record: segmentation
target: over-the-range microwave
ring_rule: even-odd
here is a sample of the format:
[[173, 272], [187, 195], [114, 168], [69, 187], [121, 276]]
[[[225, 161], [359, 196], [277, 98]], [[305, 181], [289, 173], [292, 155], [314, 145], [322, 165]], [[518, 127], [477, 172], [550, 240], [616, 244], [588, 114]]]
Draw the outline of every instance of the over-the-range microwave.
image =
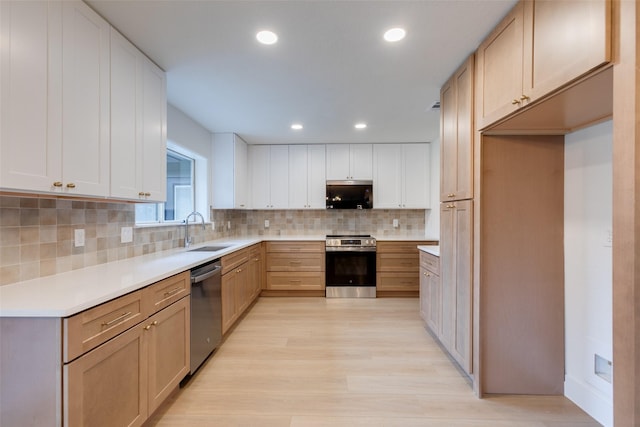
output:
[[373, 208], [373, 200], [372, 181], [368, 180], [327, 180], [326, 185], [326, 209], [369, 209]]

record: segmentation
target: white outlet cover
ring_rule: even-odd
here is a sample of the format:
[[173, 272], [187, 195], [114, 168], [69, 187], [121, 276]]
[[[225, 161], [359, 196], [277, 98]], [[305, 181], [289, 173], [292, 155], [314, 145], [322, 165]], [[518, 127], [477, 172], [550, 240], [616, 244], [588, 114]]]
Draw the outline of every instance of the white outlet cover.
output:
[[74, 243], [75, 247], [83, 247], [85, 244], [85, 230], [83, 229], [75, 229], [74, 232]]
[[227, 223], [227, 228], [230, 229], [231, 227], [231, 223], [229, 220]]
[[133, 238], [132, 227], [122, 227], [121, 230], [121, 243], [128, 243], [133, 241]]
[[393, 219], [393, 227], [396, 228], [399, 226], [399, 222], [398, 219]]
[[264, 222], [264, 226], [265, 228], [269, 228], [270, 224], [268, 219], [265, 219]]

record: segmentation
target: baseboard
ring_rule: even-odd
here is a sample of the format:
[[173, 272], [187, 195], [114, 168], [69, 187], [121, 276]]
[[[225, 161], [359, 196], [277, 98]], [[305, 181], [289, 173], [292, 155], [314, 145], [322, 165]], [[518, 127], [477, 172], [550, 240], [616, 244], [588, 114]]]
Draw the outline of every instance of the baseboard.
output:
[[584, 411], [605, 427], [613, 427], [613, 403], [611, 397], [607, 396], [587, 383], [580, 381], [565, 375], [564, 391], [565, 396], [572, 401]]

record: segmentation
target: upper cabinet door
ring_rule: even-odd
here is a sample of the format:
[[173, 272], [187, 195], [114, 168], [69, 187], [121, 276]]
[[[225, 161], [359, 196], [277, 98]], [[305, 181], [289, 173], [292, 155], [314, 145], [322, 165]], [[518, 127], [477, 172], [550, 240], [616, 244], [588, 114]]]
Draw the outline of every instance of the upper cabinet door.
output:
[[402, 147], [397, 144], [375, 144], [373, 156], [374, 168], [374, 181], [373, 190], [374, 194], [373, 205], [375, 209], [398, 209], [402, 207], [402, 194], [403, 196], [401, 175], [402, 165]]
[[481, 94], [478, 98], [477, 112], [478, 128], [480, 129], [518, 109], [521, 103], [522, 90], [523, 52], [523, 3], [519, 2], [479, 47], [477, 51], [477, 66], [478, 88]]
[[411, 209], [426, 209], [430, 208], [430, 144], [403, 144], [402, 149], [402, 166], [401, 170], [402, 182], [402, 208]]
[[473, 183], [472, 179], [473, 159], [473, 104], [474, 70], [474, 56], [472, 55], [465, 62], [453, 75], [441, 89], [441, 174], [440, 201], [446, 201], [468, 199], [473, 197]]
[[326, 146], [326, 180], [344, 180], [349, 179], [350, 173], [350, 165], [349, 144], [330, 144]]
[[359, 180], [373, 180], [373, 153], [372, 144], [350, 144], [350, 179]]
[[280, 209], [287, 209], [289, 205], [289, 154], [287, 145], [271, 146], [270, 155], [270, 174], [269, 178], [270, 186], [270, 202], [271, 208]]
[[594, 69], [611, 61], [611, 0], [576, 0], [570, 1], [532, 0], [524, 3], [524, 43], [525, 49], [523, 86], [525, 95], [533, 99], [540, 97]]
[[307, 145], [291, 145], [289, 148], [289, 208], [298, 209], [306, 208], [308, 204], [307, 195], [308, 197], [308, 154]]
[[61, 3], [41, 1], [0, 1], [0, 188], [41, 192], [61, 191], [62, 180], [61, 157], [62, 144], [60, 124], [62, 117], [61, 109], [62, 69], [62, 43], [61, 36], [62, 26]]
[[86, 5], [79, 1], [63, 2], [63, 79], [62, 126], [63, 144], [62, 149], [64, 190], [68, 194], [103, 196], [109, 195], [109, 148], [110, 138], [109, 109], [110, 92], [109, 88], [110, 72], [110, 25]]
[[143, 55], [141, 68], [142, 76], [142, 141], [142, 185], [141, 190], [145, 195], [145, 200], [166, 201], [166, 114], [166, 74]]

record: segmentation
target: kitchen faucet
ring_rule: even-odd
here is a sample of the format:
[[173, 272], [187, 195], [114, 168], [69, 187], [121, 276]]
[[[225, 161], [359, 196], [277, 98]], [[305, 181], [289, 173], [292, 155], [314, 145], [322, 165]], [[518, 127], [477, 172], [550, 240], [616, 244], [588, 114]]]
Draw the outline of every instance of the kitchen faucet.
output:
[[192, 216], [198, 216], [201, 218], [203, 231], [204, 229], [205, 231], [205, 220], [203, 216], [203, 215], [196, 211], [195, 211], [187, 215], [187, 216], [185, 220], [185, 237], [184, 239], [185, 247], [189, 247], [192, 242], [192, 237], [189, 236], [189, 231], [188, 227], [189, 223], [189, 218]]

